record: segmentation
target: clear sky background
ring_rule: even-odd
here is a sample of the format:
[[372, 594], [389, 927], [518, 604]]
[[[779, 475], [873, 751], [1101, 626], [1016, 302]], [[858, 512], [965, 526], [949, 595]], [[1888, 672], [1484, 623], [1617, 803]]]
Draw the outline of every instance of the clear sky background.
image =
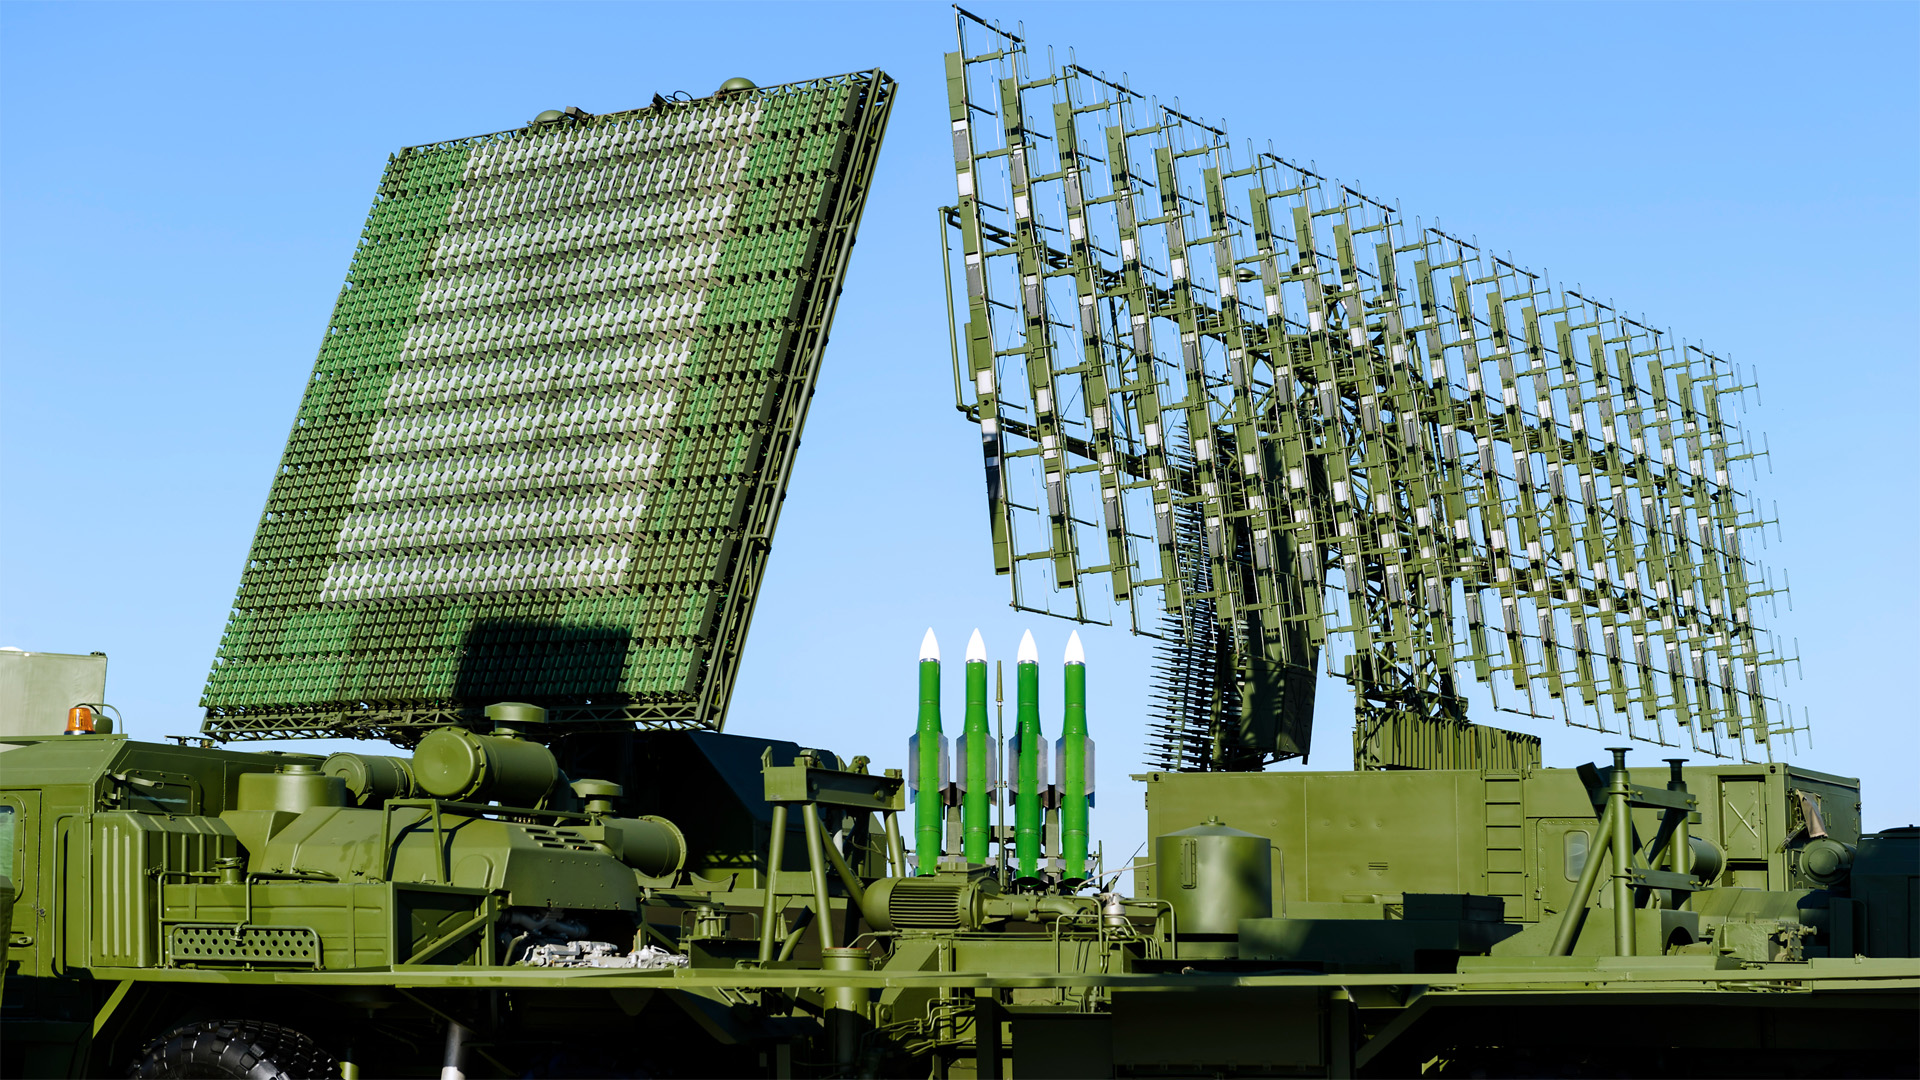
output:
[[[403, 146], [515, 127], [545, 108], [627, 109], [677, 89], [704, 96], [734, 74], [770, 83], [880, 66], [902, 86], [752, 632], [728, 727], [902, 765], [914, 714], [916, 647], [930, 624], [955, 661], [975, 625], [1009, 665], [1021, 628], [1032, 626], [1047, 660], [1047, 727], [1058, 730], [1057, 658], [1070, 624], [1015, 616], [988, 560], [976, 432], [954, 414], [934, 207], [954, 199], [941, 56], [953, 47], [952, 12], [942, 5], [36, 4], [0, 3], [0, 646], [110, 654], [109, 695], [141, 739], [196, 730], [196, 705], [281, 448], [387, 154]], [[1773, 460], [1752, 485], [1783, 521], [1763, 557], [1792, 574], [1793, 606], [1772, 620], [1804, 657], [1790, 700], [1811, 707], [1814, 742], [1784, 760], [1865, 780], [1865, 823], [1879, 829], [1920, 819], [1914, 676], [1920, 649], [1920, 500], [1916, 500], [1916, 296], [1920, 296], [1920, 8], [1913, 5], [981, 5], [974, 9], [1048, 45], [1252, 138], [1420, 214], [1758, 369]], [[1139, 784], [1149, 650], [1117, 629], [1086, 632], [1101, 796], [1094, 829], [1115, 865], [1144, 838]], [[1333, 682], [1321, 689], [1313, 766], [1349, 766], [1351, 697]], [[1481, 712], [1475, 718], [1544, 735], [1549, 765], [1595, 760], [1615, 738]], [[958, 665], [948, 670], [948, 728], [958, 727]]]

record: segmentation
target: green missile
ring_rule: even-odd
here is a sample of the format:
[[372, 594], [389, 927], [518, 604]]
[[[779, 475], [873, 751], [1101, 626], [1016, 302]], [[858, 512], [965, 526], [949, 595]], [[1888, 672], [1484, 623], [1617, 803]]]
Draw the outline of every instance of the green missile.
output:
[[1017, 711], [1015, 797], [1015, 834], [1016, 878], [1038, 879], [1042, 856], [1044, 818], [1042, 798], [1045, 785], [1045, 739], [1041, 727], [1038, 685], [1039, 674], [1037, 650], [1031, 632], [1023, 635], [1017, 657]]
[[1063, 880], [1080, 881], [1087, 877], [1086, 867], [1089, 845], [1089, 810], [1093, 803], [1094, 773], [1094, 742], [1087, 734], [1085, 656], [1076, 630], [1067, 644], [1064, 660], [1064, 715], [1062, 736], [1058, 741], [1058, 760], [1056, 770], [1059, 785]]
[[947, 784], [947, 748], [940, 721], [940, 662], [937, 640], [930, 627], [921, 645], [919, 671], [919, 712], [916, 731], [909, 741], [909, 786], [915, 806], [915, 848], [919, 876], [934, 875], [941, 856], [945, 788]]
[[997, 773], [997, 750], [989, 728], [987, 708], [987, 655], [980, 632], [976, 628], [969, 642], [966, 653], [966, 712], [956, 760], [965, 762], [961, 771], [961, 801], [964, 857], [969, 864], [983, 865], [988, 861], [992, 786]]

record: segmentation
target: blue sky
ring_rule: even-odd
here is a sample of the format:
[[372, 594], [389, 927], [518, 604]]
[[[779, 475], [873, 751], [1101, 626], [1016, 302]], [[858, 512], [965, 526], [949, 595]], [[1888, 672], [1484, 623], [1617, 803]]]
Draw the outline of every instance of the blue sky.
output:
[[[702, 95], [736, 73], [767, 83], [880, 66], [902, 84], [754, 627], [729, 727], [902, 764], [913, 717], [915, 651], [928, 624], [955, 658], [975, 625], [1008, 661], [1025, 626], [1057, 657], [1071, 626], [1014, 616], [987, 559], [976, 436], [953, 412], [933, 207], [953, 198], [940, 54], [953, 47], [951, 9], [937, 5], [10, 4], [0, 11], [0, 645], [111, 654], [109, 693], [139, 738], [187, 731], [285, 435], [386, 156], [398, 147], [517, 126], [547, 107], [615, 111], [679, 89]], [[1882, 828], [1920, 819], [1912, 658], [1920, 653], [1914, 429], [1920, 236], [1920, 7], [1905, 5], [980, 5], [974, 9], [1056, 49], [1209, 118], [1423, 215], [1758, 369], [1773, 460], [1753, 486], [1783, 521], [1763, 555], [1792, 574], [1793, 606], [1773, 620], [1804, 657], [1791, 700], [1811, 707], [1814, 743], [1787, 761], [1864, 779], [1866, 824]], [[1116, 630], [1085, 633], [1103, 777], [1095, 828], [1116, 863], [1143, 837], [1138, 785], [1148, 650]], [[1314, 766], [1347, 767], [1351, 700], [1332, 684], [1321, 692]], [[1544, 735], [1550, 765], [1597, 759], [1608, 737], [1481, 714]]]

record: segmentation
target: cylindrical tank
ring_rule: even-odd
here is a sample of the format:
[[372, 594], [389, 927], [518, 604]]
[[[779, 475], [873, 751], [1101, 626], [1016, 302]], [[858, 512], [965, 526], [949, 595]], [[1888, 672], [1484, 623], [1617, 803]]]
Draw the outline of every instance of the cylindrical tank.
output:
[[467, 802], [496, 801], [511, 805], [528, 805], [539, 801], [555, 784], [560, 774], [553, 753], [540, 744], [509, 737], [481, 735], [463, 728], [449, 727], [435, 730], [423, 738], [413, 753], [413, 774], [420, 788], [434, 797]]
[[1709, 841], [1697, 835], [1693, 835], [1688, 838], [1689, 859], [1688, 872], [1695, 877], [1711, 883], [1718, 878], [1724, 865], [1723, 855], [1719, 848]]
[[[859, 1060], [859, 1047], [871, 1012], [871, 990], [850, 981], [833, 984], [827, 990], [823, 999], [831, 1049], [836, 1063], [849, 1068]], [[863, 948], [826, 948], [821, 951], [823, 971], [855, 973], [871, 971], [871, 955]]]
[[347, 804], [346, 785], [340, 777], [323, 774], [318, 767], [310, 764], [289, 764], [280, 766], [273, 772], [248, 772], [238, 776], [236, 808], [240, 810], [264, 810], [300, 813], [319, 807], [339, 807]]
[[678, 828], [665, 818], [646, 816], [639, 818], [605, 818], [601, 823], [611, 833], [617, 832], [620, 837], [620, 859], [627, 865], [650, 877], [663, 878], [674, 874], [685, 865], [686, 841]]
[[415, 795], [416, 785], [410, 760], [401, 757], [338, 752], [325, 759], [320, 770], [324, 774], [342, 779], [350, 803], [363, 807], [376, 806], [388, 799], [409, 798]]
[[1237, 935], [1240, 919], [1272, 916], [1271, 842], [1264, 837], [1225, 826], [1216, 817], [1201, 825], [1160, 836], [1155, 841], [1155, 897], [1172, 905], [1178, 935]]
[[1812, 880], [1823, 887], [1835, 885], [1848, 877], [1857, 851], [1854, 847], [1824, 836], [1808, 842], [1800, 852], [1800, 868]]

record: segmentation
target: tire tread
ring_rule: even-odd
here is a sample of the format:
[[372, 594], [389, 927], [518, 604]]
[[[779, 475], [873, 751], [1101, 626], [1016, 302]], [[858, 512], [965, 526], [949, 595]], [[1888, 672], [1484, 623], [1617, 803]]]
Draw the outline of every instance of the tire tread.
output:
[[178, 1025], [149, 1042], [127, 1073], [138, 1080], [187, 1080], [193, 1078], [244, 1080], [327, 1080], [338, 1075], [335, 1061], [308, 1036], [284, 1025], [252, 1020], [214, 1020]]

